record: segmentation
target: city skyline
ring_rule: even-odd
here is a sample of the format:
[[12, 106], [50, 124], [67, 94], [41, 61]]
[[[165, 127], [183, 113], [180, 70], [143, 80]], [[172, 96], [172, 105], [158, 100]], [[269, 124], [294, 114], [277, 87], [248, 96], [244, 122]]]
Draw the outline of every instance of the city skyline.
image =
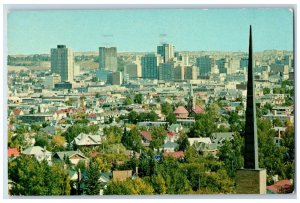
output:
[[58, 44], [65, 44], [76, 52], [80, 51], [84, 52], [88, 51], [97, 52], [98, 47], [103, 46], [116, 46], [119, 52], [155, 52], [157, 46], [163, 42], [174, 44], [176, 51], [242, 51], [246, 52], [247, 48], [243, 42], [247, 39], [247, 30], [250, 23], [253, 28], [253, 40], [256, 42], [254, 48], [255, 52], [274, 49], [293, 51], [293, 13], [290, 9], [284, 8], [278, 8], [260, 9], [256, 8], [238, 9], [155, 9], [151, 10], [147, 9], [141, 10], [68, 10], [54, 11], [11, 11], [8, 17], [7, 42], [9, 55], [20, 54], [44, 54], [49, 53], [50, 48]]

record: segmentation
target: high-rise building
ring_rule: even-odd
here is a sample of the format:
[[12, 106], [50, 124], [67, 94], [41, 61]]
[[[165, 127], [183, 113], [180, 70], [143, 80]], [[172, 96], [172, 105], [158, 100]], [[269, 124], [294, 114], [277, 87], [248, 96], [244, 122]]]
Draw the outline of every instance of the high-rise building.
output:
[[222, 58], [218, 60], [216, 60], [217, 67], [218, 65], [219, 72], [220, 74], [223, 73], [227, 74], [227, 72], [229, 65], [228, 58]]
[[227, 74], [235, 74], [238, 70], [240, 66], [240, 60], [236, 58], [230, 58], [228, 61], [228, 67]]
[[102, 70], [108, 70], [113, 72], [117, 71], [118, 66], [117, 65], [117, 48], [115, 47], [99, 47], [99, 69]]
[[244, 57], [240, 59], [240, 68], [243, 69], [248, 67], [248, 57]]
[[211, 74], [212, 69], [215, 67], [215, 59], [210, 56], [209, 56], [205, 55], [207, 56], [202, 56], [197, 58], [196, 60], [196, 64], [199, 69], [199, 72], [200, 76], [206, 76], [210, 74]]
[[185, 66], [184, 66], [181, 64], [179, 65], [174, 68], [174, 80], [184, 80], [185, 76]]
[[138, 78], [142, 76], [141, 73], [142, 72], [141, 63], [140, 61], [135, 61], [131, 63], [130, 63], [126, 65], [125, 64], [124, 71], [127, 75], [128, 74], [130, 79], [133, 79]]
[[161, 80], [169, 81], [173, 79], [173, 69], [174, 69], [171, 63], [169, 62], [167, 63], [163, 63], [159, 64], [158, 71], [158, 79]]
[[171, 44], [164, 44], [160, 46], [157, 46], [157, 53], [161, 55], [163, 59], [164, 64], [165, 63], [171, 60], [171, 59], [175, 57], [174, 48], [175, 47]]
[[123, 77], [122, 72], [112, 72], [108, 74], [107, 77], [107, 83], [113, 85], [121, 85], [123, 82]]
[[197, 72], [197, 67], [195, 66], [189, 66], [185, 68], [185, 79], [190, 80], [196, 80], [197, 78], [198, 73]]
[[147, 54], [141, 58], [142, 72], [142, 76], [143, 78], [154, 79], [158, 79], [158, 67], [159, 65], [162, 61], [161, 56], [157, 54]]
[[66, 46], [64, 45], [57, 45], [57, 48], [52, 48], [51, 51], [51, 72], [54, 73], [59, 74], [61, 77], [61, 81], [67, 81], [72, 82], [74, 77], [74, 61], [73, 52], [70, 48], [66, 48]]

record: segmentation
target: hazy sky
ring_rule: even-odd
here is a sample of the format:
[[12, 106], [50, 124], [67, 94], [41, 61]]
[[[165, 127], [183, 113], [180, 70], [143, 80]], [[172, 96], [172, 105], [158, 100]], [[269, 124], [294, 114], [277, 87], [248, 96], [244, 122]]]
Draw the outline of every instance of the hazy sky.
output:
[[176, 51], [246, 51], [248, 47], [248, 43], [249, 25], [252, 24], [253, 34], [253, 43], [254, 51], [260, 51], [268, 49], [293, 50], [293, 13], [289, 10], [285, 8], [277, 8], [265, 9], [249, 8], [247, 9], [185, 9], [143, 10], [81, 10], [15, 11], [11, 11], [8, 16], [7, 42], [9, 54], [19, 54], [50, 53], [50, 49], [56, 47], [57, 44], [64, 44], [76, 51], [98, 51], [98, 46], [117, 46], [118, 52], [132, 51], [156, 51], [156, 46], [163, 42], [173, 43]]

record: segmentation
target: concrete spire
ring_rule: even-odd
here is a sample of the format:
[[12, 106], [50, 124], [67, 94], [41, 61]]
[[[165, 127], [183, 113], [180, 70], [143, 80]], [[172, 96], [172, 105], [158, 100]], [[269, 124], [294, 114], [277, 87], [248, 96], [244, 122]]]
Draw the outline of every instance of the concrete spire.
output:
[[250, 27], [249, 48], [248, 69], [248, 73], [247, 94], [247, 103], [246, 114], [245, 135], [245, 145], [244, 164], [244, 168], [247, 169], [257, 169], [259, 168], [258, 161], [258, 146], [257, 135], [256, 114], [255, 92], [254, 86], [253, 73], [253, 67], [252, 46], [252, 33], [251, 24]]

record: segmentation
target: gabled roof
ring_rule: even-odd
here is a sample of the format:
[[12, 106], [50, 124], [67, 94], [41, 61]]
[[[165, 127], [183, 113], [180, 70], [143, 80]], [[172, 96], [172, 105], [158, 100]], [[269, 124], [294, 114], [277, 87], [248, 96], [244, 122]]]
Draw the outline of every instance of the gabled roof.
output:
[[204, 143], [208, 144], [212, 143], [210, 138], [208, 137], [201, 137], [197, 138], [188, 138], [188, 140], [191, 146], [195, 143]]
[[14, 109], [13, 112], [14, 115], [21, 115], [19, 114], [23, 111], [20, 109]]
[[74, 139], [75, 144], [80, 146], [85, 145], [99, 145], [101, 144], [101, 140], [102, 140], [100, 136], [101, 135], [91, 135], [83, 133], [81, 133], [75, 138]]
[[171, 142], [169, 141], [167, 142], [160, 147], [165, 148], [174, 148], [174, 149], [179, 145], [177, 143]]
[[196, 114], [199, 114], [204, 112], [204, 109], [200, 106], [198, 105], [197, 104], [193, 110]]
[[188, 112], [185, 108], [184, 106], [180, 106], [173, 112], [176, 114], [188, 114]]
[[52, 153], [46, 150], [39, 146], [31, 146], [33, 147], [28, 147], [28, 148], [24, 150], [22, 154], [31, 155], [43, 155], [48, 154], [46, 155], [51, 155]]
[[79, 150], [75, 151], [67, 151], [55, 152], [57, 153], [53, 156], [57, 155], [59, 159], [64, 160], [65, 157], [70, 158], [75, 155], [78, 155], [84, 159], [88, 159], [89, 158], [85, 157], [83, 153]]
[[176, 135], [176, 132], [172, 131], [168, 131], [167, 134], [168, 137], [172, 137]]
[[149, 141], [153, 140], [152, 139], [151, 132], [145, 131], [141, 131], [140, 134], [143, 138]]
[[179, 151], [175, 152], [164, 152], [163, 155], [164, 157], [171, 156], [175, 158], [180, 158], [184, 157], [184, 152], [182, 151]]
[[13, 157], [19, 156], [20, 153], [19, 152], [17, 149], [18, 148], [8, 148], [8, 157], [15, 156]]

